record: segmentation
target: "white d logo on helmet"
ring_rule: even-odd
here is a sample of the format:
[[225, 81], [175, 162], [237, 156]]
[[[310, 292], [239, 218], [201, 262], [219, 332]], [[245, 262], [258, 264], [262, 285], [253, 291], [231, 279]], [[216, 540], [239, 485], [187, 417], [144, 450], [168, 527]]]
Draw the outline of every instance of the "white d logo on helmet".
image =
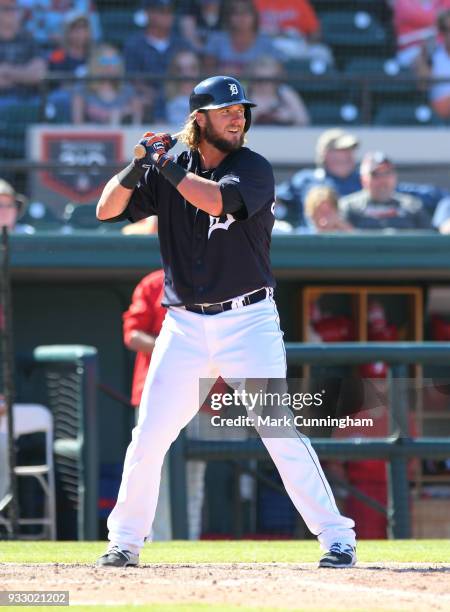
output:
[[234, 83], [229, 83], [230, 91], [231, 95], [239, 95], [239, 91], [237, 85]]

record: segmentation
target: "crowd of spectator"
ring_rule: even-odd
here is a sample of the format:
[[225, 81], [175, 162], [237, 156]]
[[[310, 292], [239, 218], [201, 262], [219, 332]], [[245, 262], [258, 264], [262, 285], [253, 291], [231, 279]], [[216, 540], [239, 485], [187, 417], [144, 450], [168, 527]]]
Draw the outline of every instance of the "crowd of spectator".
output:
[[[244, 80], [269, 76], [273, 78], [271, 92], [267, 81], [261, 84], [262, 97], [279, 99], [292, 109], [284, 114], [269, 112], [255, 113], [255, 123], [306, 125], [311, 121], [308, 106], [302, 99], [302, 83], [294, 80], [294, 87], [288, 86], [293, 67], [308, 63], [311, 75], [324, 74], [328, 66], [345, 72], [353, 60], [370, 56], [370, 39], [367, 48], [354, 49], [346, 58], [335, 57], [336, 48], [328, 42], [313, 0], [138, 0], [133, 4], [96, 5], [92, 0], [0, 0], [0, 79], [1, 105], [7, 105], [39, 96], [44, 96], [47, 119], [64, 123], [79, 117], [79, 100], [73, 80], [85, 77], [92, 78], [89, 69], [100, 55], [104, 44], [114, 46], [122, 67], [114, 78], [125, 78], [133, 87], [125, 90], [138, 98], [141, 109], [130, 112], [109, 113], [108, 122], [169, 121], [172, 113], [167, 95], [168, 78], [183, 79], [191, 76], [175, 69], [174, 56], [183, 50], [195, 54], [200, 74], [229, 73]], [[355, 2], [354, 22], [361, 32], [368, 32], [382, 5], [384, 26], [388, 36], [383, 54], [397, 46], [397, 57], [386, 64], [386, 73], [391, 75], [403, 68], [411, 71], [411, 89], [420, 93], [429, 90], [430, 114], [444, 121], [450, 119], [449, 84], [444, 80], [450, 77], [449, 40], [450, 0], [385, 0], [373, 3], [373, 14], [359, 12]], [[113, 31], [104, 18], [111, 12], [120, 11], [131, 20], [132, 25], [116, 22]], [[87, 123], [96, 121], [95, 113], [82, 119]], [[428, 78], [443, 79], [429, 87]], [[129, 108], [130, 100], [125, 96], [122, 103]], [[261, 74], [254, 70], [264, 61]], [[268, 67], [266, 59], [270, 57], [274, 65]]]
[[[253, 125], [307, 126], [312, 123], [310, 108], [300, 94], [298, 83], [289, 84], [292, 61], [311, 61], [323, 66], [337, 64], [332, 49], [324, 43], [320, 19], [313, 0], [141, 0], [126, 9], [135, 15], [135, 27], [122, 33], [121, 44], [111, 42], [102, 16], [108, 9], [106, 5], [86, 0], [0, 0], [0, 113], [25, 101], [44, 100], [46, 120], [64, 123], [112, 125], [149, 123], [163, 121], [180, 128], [188, 114], [189, 95], [193, 86], [204, 74], [231, 73], [245, 82], [249, 96], [257, 105], [252, 112]], [[420, 227], [424, 229], [444, 229], [448, 203], [447, 193], [430, 185], [415, 185], [397, 181], [394, 163], [388, 160], [380, 173], [363, 171], [369, 164], [357, 164], [358, 139], [349, 132], [337, 129], [325, 131], [317, 143], [315, 168], [301, 170], [277, 188], [279, 231], [347, 231], [351, 228], [392, 227], [392, 210], [381, 220], [381, 203], [387, 201], [371, 195], [377, 206], [362, 205], [372, 191], [385, 183], [393, 183], [389, 198], [393, 198], [403, 217], [405, 200], [412, 206], [417, 199], [422, 205]], [[450, 0], [386, 0], [382, 3], [391, 13], [393, 30], [397, 39], [397, 60], [399, 65], [415, 69], [419, 77], [450, 77]], [[450, 118], [450, 85], [444, 81], [430, 87], [430, 105], [441, 118]], [[312, 187], [328, 187], [318, 191], [307, 206], [306, 198]], [[360, 217], [377, 216], [377, 222], [356, 220], [356, 209]], [[401, 221], [411, 227], [412, 214]]]
[[324, 131], [318, 139], [316, 147], [316, 167], [299, 170], [288, 180], [277, 185], [277, 216], [286, 221], [299, 233], [363, 230], [424, 230], [450, 233], [450, 224], [446, 222], [450, 216], [450, 192], [430, 184], [403, 182], [399, 180], [394, 162], [383, 151], [367, 151], [359, 164], [357, 158], [359, 142], [355, 135], [341, 129], [336, 128]]
[[[286, 1], [277, 9], [274, 2], [247, 0], [195, 0], [180, 3], [173, 0], [143, 0], [135, 19], [139, 24], [129, 33], [123, 33], [120, 46], [108, 40], [108, 32], [103, 32], [101, 15], [92, 2], [84, 0], [0, 0], [0, 77], [1, 105], [10, 105], [40, 97], [44, 98], [47, 119], [74, 123], [137, 123], [141, 121], [181, 121], [186, 108], [185, 97], [192, 81], [184, 85], [179, 81], [210, 73], [228, 73], [241, 77], [251, 74], [261, 58], [265, 58], [262, 77], [271, 77], [277, 80], [270, 91], [266, 83], [261, 84], [259, 95], [268, 99], [266, 107], [279, 99], [289, 108], [280, 116], [272, 111], [261, 113], [261, 122], [300, 125], [309, 123], [308, 113], [297, 91], [281, 81], [285, 78], [284, 63], [292, 57], [320, 57], [329, 62], [333, 61], [330, 49], [320, 43], [320, 26], [312, 5], [306, 0], [300, 3]], [[105, 74], [111, 79], [93, 80]], [[114, 85], [113, 81], [128, 81]]]

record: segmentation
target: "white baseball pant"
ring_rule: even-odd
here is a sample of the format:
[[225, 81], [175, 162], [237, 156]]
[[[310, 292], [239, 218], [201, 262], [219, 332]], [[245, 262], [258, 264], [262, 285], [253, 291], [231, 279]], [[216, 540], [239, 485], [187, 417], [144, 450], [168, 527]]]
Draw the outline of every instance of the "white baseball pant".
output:
[[[204, 398], [199, 398], [199, 379], [221, 377], [232, 380], [246, 378], [284, 378], [286, 374], [286, 358], [275, 301], [269, 297], [261, 302], [210, 316], [190, 312], [180, 307], [169, 308], [160, 334], [157, 338], [139, 409], [139, 419], [126, 454], [122, 479], [116, 505], [108, 518], [109, 540], [125, 549], [138, 553], [150, 531], [154, 517], [164, 456], [181, 430], [193, 418]], [[354, 521], [339, 514], [332, 492], [309, 440], [299, 436], [285, 437], [263, 437], [263, 441], [279, 472], [289, 496], [312, 533], [317, 536], [322, 547], [327, 551], [333, 542], [355, 545]]]

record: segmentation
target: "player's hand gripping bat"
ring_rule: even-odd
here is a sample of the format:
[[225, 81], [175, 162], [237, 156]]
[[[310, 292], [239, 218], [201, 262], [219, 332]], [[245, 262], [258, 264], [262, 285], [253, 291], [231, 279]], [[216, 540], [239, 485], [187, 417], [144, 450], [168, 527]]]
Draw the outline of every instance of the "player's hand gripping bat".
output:
[[147, 167], [151, 165], [163, 166], [170, 158], [167, 153], [177, 142], [178, 133], [173, 135], [166, 133], [160, 133], [146, 132], [143, 136], [139, 143], [134, 146], [134, 155], [135, 159], [141, 161], [143, 167]]

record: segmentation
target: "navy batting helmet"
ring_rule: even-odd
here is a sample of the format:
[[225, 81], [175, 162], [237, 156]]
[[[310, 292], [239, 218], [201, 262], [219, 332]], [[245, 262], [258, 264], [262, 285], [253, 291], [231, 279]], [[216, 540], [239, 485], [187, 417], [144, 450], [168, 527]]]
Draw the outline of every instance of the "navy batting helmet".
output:
[[197, 110], [208, 110], [222, 108], [236, 104], [243, 104], [245, 107], [245, 123], [244, 132], [249, 130], [251, 122], [251, 113], [250, 108], [257, 105], [247, 99], [244, 89], [238, 80], [232, 77], [226, 76], [215, 76], [205, 79], [196, 85], [190, 96], [190, 111], [191, 113]]

